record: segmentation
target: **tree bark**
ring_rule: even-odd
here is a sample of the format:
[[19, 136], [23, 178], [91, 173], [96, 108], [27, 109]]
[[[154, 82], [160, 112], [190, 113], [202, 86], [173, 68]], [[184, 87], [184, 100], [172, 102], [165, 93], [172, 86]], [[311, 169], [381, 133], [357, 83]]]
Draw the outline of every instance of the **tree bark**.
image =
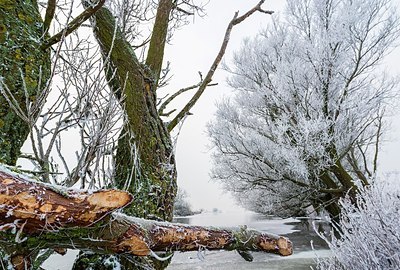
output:
[[[96, 24], [94, 31], [96, 38], [101, 46], [104, 59], [111, 64], [106, 72], [109, 76], [110, 84], [116, 95], [124, 95], [124, 106], [128, 118], [118, 143], [116, 158], [116, 173], [115, 180], [118, 189], [125, 189], [134, 195], [134, 203], [123, 211], [129, 214], [139, 217], [163, 220], [171, 220], [173, 204], [176, 192], [176, 167], [171, 138], [163, 122], [157, 113], [155, 89], [157, 87], [154, 72], [139, 62], [131, 46], [124, 38], [111, 12], [105, 8], [101, 8], [95, 15]], [[137, 156], [133, 155], [136, 150]]]
[[47, 85], [50, 74], [50, 50], [43, 50], [40, 48], [43, 37], [42, 21], [36, 1], [29, 0], [27, 1], [0, 1], [0, 110], [0, 162], [5, 164], [14, 165], [20, 154], [20, 149], [28, 136], [30, 128], [26, 120], [23, 120], [11, 107], [4, 95], [7, 90], [9, 99], [14, 98], [14, 106], [18, 107], [27, 115], [27, 105], [34, 103], [41, 92]]
[[0, 168], [0, 229], [0, 244], [4, 250], [19, 251], [10, 255], [15, 269], [25, 269], [20, 267], [30, 266], [30, 257], [26, 255], [33, 250], [50, 248], [54, 249], [67, 248], [88, 250], [103, 254], [129, 254], [135, 256], [146, 256], [153, 255], [157, 251], [192, 251], [201, 248], [246, 251], [260, 251], [278, 254], [283, 256], [292, 255], [292, 244], [287, 238], [244, 228], [233, 229], [213, 228], [161, 222], [130, 217], [117, 211], [132, 202], [132, 197], [129, 193], [117, 190], [102, 190], [90, 192], [68, 189], [47, 185]]
[[[160, 0], [158, 7], [155, 21], [146, 60], [146, 64], [153, 73], [154, 78], [156, 87], [158, 83], [163, 63], [165, 46], [167, 41], [168, 28], [170, 19], [170, 15], [174, 5], [172, 0]], [[157, 89], [154, 87], [154, 91]]]

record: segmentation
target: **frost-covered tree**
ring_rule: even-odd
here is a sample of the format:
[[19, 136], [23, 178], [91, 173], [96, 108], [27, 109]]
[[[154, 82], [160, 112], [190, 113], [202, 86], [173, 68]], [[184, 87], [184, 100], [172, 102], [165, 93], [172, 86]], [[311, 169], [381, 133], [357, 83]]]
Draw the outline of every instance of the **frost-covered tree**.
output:
[[318, 261], [318, 269], [393, 269], [400, 269], [400, 223], [397, 221], [400, 214], [400, 188], [398, 184], [398, 176], [385, 177], [385, 181], [379, 179], [370, 186], [365, 188], [361, 188], [363, 192], [356, 196], [356, 207], [349, 196], [339, 202], [342, 210], [338, 231], [340, 237], [335, 237], [332, 231], [333, 238], [330, 241], [326, 236], [321, 235], [327, 242], [332, 252], [332, 257], [320, 259]]
[[209, 127], [209, 134], [215, 147], [213, 177], [222, 181], [229, 190], [233, 192], [246, 207], [256, 211], [281, 215], [298, 214], [308, 206], [326, 210], [334, 217], [341, 211], [336, 201], [346, 193], [353, 197], [357, 190], [356, 182], [366, 186], [377, 170], [379, 149], [384, 129], [384, 119], [388, 104], [395, 95], [397, 81], [384, 73], [379, 66], [394, 46], [399, 34], [400, 24], [398, 15], [390, 0], [307, 0], [303, 1], [289, 0], [281, 19], [252, 39], [245, 40], [242, 48], [233, 58], [233, 66], [227, 69], [232, 73], [228, 83], [235, 91], [234, 96], [219, 103], [216, 119]]
[[178, 188], [178, 190], [177, 194], [175, 198], [174, 207], [174, 216], [186, 216], [193, 215], [194, 213], [190, 204], [188, 201], [188, 196], [186, 191]]

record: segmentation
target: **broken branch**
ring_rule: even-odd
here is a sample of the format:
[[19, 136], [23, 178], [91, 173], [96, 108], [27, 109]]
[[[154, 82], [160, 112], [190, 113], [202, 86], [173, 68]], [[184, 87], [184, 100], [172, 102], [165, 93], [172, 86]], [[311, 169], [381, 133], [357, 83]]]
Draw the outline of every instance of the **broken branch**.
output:
[[97, 253], [126, 253], [136, 256], [146, 256], [151, 255], [156, 251], [192, 251], [200, 248], [233, 250], [244, 251], [260, 251], [278, 254], [283, 256], [292, 255], [292, 243], [284, 237], [248, 229], [244, 227], [236, 229], [215, 228], [154, 221], [131, 217], [114, 211], [129, 204], [132, 200], [132, 196], [127, 192], [115, 190], [102, 190], [91, 192], [67, 189], [53, 186], [30, 180], [8, 171], [0, 166], [0, 245], [6, 250], [7, 246], [13, 245], [17, 246], [23, 243], [26, 250], [32, 250], [40, 246], [41, 249], [53, 248], [66, 248], [92, 250]]

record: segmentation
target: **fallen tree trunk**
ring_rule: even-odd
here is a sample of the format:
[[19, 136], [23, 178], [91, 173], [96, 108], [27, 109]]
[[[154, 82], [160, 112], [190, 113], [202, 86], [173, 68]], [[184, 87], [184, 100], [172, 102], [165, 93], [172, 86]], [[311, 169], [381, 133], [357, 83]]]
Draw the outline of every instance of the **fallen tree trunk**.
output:
[[260, 251], [274, 253], [284, 256], [292, 255], [292, 244], [287, 238], [244, 228], [231, 229], [204, 227], [154, 221], [131, 217], [116, 211], [132, 202], [132, 196], [124, 191], [114, 190], [101, 190], [90, 192], [53, 186], [34, 181], [0, 167], [0, 245], [5, 252], [13, 249], [14, 253], [9, 255], [15, 269], [23, 269], [32, 263], [28, 255], [34, 250], [38, 250], [50, 248], [55, 249], [69, 248], [74, 249], [89, 250], [99, 253], [126, 253], [136, 256], [145, 256], [152, 255], [158, 251], [188, 251], [203, 249], [220, 249], [244, 251]]

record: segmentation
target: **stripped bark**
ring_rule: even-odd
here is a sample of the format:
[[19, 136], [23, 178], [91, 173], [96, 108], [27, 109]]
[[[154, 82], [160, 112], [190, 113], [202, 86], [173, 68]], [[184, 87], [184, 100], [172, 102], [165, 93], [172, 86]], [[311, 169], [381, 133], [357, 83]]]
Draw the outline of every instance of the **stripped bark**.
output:
[[128, 193], [116, 190], [102, 190], [90, 192], [61, 188], [55, 188], [39, 182], [28, 181], [21, 177], [0, 171], [0, 224], [6, 228], [17, 221], [17, 223], [23, 223], [23, 231], [30, 234], [35, 234], [45, 231], [61, 228], [81, 226], [85, 227], [97, 222], [109, 213], [114, 210], [124, 207], [132, 201], [132, 196]]
[[157, 251], [193, 251], [201, 248], [246, 251], [260, 251], [278, 254], [283, 256], [292, 255], [292, 244], [287, 238], [244, 228], [230, 229], [195, 226], [154, 221], [131, 217], [116, 211], [132, 202], [132, 196], [127, 192], [116, 190], [101, 190], [93, 192], [67, 189], [53, 186], [34, 181], [0, 167], [0, 245], [5, 250], [18, 250], [18, 253], [10, 254], [15, 269], [29, 264], [29, 257], [25, 255], [31, 250], [50, 248], [55, 249], [66, 248], [91, 250], [100, 254], [121, 253], [137, 256], [147, 256], [152, 255]]
[[[33, 70], [30, 75], [26, 72], [24, 80], [30, 99], [36, 99], [31, 93], [36, 93], [36, 83], [43, 84], [48, 82], [50, 68], [49, 47], [60, 41], [90, 18], [95, 18], [95, 33], [111, 71], [110, 86], [116, 93], [125, 97], [124, 107], [127, 112], [128, 122], [122, 134], [131, 133], [132, 137], [122, 135], [118, 145], [116, 183], [119, 188], [127, 188], [134, 196], [118, 191], [98, 191], [91, 193], [48, 186], [3, 172], [0, 177], [0, 247], [8, 254], [15, 267], [29, 268], [36, 256], [35, 252], [48, 248], [57, 249], [70, 248], [93, 251], [100, 254], [128, 253], [139, 256], [149, 255], [152, 251], [181, 250], [191, 250], [203, 247], [213, 249], [264, 250], [267, 242], [277, 252], [281, 254], [281, 238], [245, 230], [230, 230], [174, 225], [131, 218], [113, 211], [134, 202], [123, 210], [127, 213], [146, 218], [168, 220], [172, 219], [172, 207], [176, 189], [176, 169], [173, 148], [170, 135], [157, 110], [156, 101], [156, 91], [161, 68], [170, 14], [174, 0], [160, 0], [146, 64], [142, 64], [137, 60], [134, 52], [118, 28], [113, 15], [108, 9], [102, 7], [105, 1], [99, 0], [95, 4], [88, 6], [90, 1], [83, 1], [86, 10], [73, 20], [60, 32], [49, 38], [46, 34], [54, 17], [54, 1], [49, 0], [44, 22], [40, 18], [36, 1], [29, 5], [29, 9], [21, 2], [6, 1], [0, 2], [0, 12], [27, 26], [32, 25], [31, 14], [35, 15], [34, 22], [39, 20], [42, 27], [36, 27], [37, 33], [28, 36], [38, 36], [33, 47], [39, 57], [23, 57], [19, 50], [14, 51], [5, 46], [1, 54], [7, 56], [11, 53], [18, 63], [16, 70], [3, 77], [5, 86], [19, 86], [23, 83], [13, 84], [16, 74], [21, 75], [19, 70]], [[19, 150], [29, 130], [28, 126], [2, 117], [11, 111], [8, 106], [3, 106], [4, 111], [0, 109], [0, 152], [0, 161], [14, 164], [19, 155]], [[20, 28], [10, 24], [0, 22], [0, 43], [4, 45], [7, 30]], [[15, 137], [15, 129], [25, 127], [22, 138], [9, 144], [9, 134]], [[138, 161], [131, 156], [133, 146], [140, 150], [139, 155], [140, 168], [132, 166]], [[31, 51], [22, 51], [27, 55], [31, 55]], [[19, 102], [23, 104], [25, 100], [23, 96]], [[291, 250], [291, 244], [283, 249]], [[242, 243], [252, 243], [247, 247]], [[201, 87], [203, 92], [207, 84]], [[131, 248], [136, 245], [142, 248]], [[20, 18], [26, 18], [26, 22]]]

